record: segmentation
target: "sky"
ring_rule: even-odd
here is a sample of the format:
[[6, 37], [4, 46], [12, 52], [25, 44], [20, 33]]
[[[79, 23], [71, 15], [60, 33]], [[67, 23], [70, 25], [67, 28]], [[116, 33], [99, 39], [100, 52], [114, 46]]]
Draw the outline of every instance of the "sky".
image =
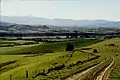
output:
[[97, 19], [114, 20], [119, 20], [120, 22], [120, 0], [1, 0], [0, 5], [0, 15], [5, 16], [22, 16], [39, 17], [53, 19], [55, 18], [66, 19], [82, 20], [85, 19], [95, 20]]

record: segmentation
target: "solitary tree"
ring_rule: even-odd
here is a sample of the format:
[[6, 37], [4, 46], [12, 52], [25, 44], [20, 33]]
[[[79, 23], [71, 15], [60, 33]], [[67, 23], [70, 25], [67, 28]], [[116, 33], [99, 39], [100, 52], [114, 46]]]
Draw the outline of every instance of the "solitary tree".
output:
[[70, 43], [68, 43], [66, 49], [66, 51], [72, 51], [74, 49], [74, 45]]

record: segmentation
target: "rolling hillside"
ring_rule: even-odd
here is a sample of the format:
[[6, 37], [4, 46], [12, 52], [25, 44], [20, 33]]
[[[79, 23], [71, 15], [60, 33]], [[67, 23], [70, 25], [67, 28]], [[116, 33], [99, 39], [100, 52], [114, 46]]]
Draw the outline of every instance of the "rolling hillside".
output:
[[[120, 73], [119, 75], [120, 67], [119, 61], [120, 53], [120, 39], [118, 38], [114, 38], [116, 39], [111, 39], [99, 42], [98, 43], [90, 41], [90, 43], [88, 42], [85, 43], [81, 42], [81, 44], [76, 43], [77, 48], [74, 51], [70, 52], [61, 51], [63, 50], [62, 47], [61, 47], [57, 48], [58, 44], [56, 46], [56, 43], [52, 44], [46, 46], [50, 47], [50, 45], [52, 46], [51, 49], [52, 47], [55, 51], [54, 54], [50, 53], [51, 54], [37, 55], [9, 55], [9, 57], [8, 59], [8, 55], [0, 55], [2, 57], [4, 57], [1, 63], [0, 64], [1, 68], [0, 69], [1, 73], [0, 74], [1, 79], [7, 80], [11, 79], [13, 80], [15, 79], [26, 80], [27, 78], [31, 80], [40, 80], [44, 79], [48, 80], [59, 79], [65, 79], [77, 74], [77, 73], [81, 73], [80, 74], [85, 71], [87, 72], [81, 77], [75, 77], [81, 80], [92, 79], [97, 77], [97, 75], [96, 74], [102, 73], [100, 72], [104, 71], [104, 67], [106, 70], [106, 66], [108, 66], [114, 61], [115, 61], [114, 66], [110, 66], [112, 67], [112, 70], [108, 77], [111, 80], [119, 80]], [[97, 49], [98, 52], [97, 53], [93, 53], [93, 49]], [[31, 50], [31, 49], [35, 50], [34, 46], [31, 47], [33, 48], [27, 49]], [[63, 44], [61, 44], [61, 46], [65, 45]], [[113, 45], [108, 45], [110, 44], [115, 44]], [[75, 44], [74, 41], [73, 44]], [[22, 49], [21, 49], [22, 51], [24, 50]], [[60, 44], [58, 45], [60, 46]], [[96, 77], [94, 77], [95, 75]], [[69, 80], [68, 78], [67, 80]], [[89, 44], [86, 44], [87, 43]], [[44, 48], [45, 50], [45, 47]], [[60, 48], [62, 49], [59, 49]], [[115, 59], [112, 59], [113, 58]], [[87, 70], [89, 71], [86, 71]], [[88, 77], [89, 76], [91, 77]]]
[[120, 21], [114, 21], [100, 20], [80, 20], [66, 19], [49, 19], [45, 18], [33, 17], [25, 16], [19, 17], [1, 16], [1, 21], [11, 23], [21, 24], [32, 25], [47, 25], [62, 26], [73, 26], [86, 27], [90, 27], [94, 28], [99, 27], [109, 27], [107, 28], [111, 27], [114, 27], [119, 28], [120, 26]]

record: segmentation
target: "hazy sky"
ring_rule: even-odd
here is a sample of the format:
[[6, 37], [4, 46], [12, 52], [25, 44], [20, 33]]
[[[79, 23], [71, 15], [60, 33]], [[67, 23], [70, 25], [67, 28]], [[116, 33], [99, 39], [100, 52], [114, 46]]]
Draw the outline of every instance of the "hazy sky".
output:
[[0, 4], [1, 11], [1, 15], [10, 16], [32, 16], [48, 18], [52, 19], [54, 18], [71, 19], [81, 20], [82, 19], [97, 19], [114, 20], [120, 20], [120, 0], [1, 0], [1, 6]]

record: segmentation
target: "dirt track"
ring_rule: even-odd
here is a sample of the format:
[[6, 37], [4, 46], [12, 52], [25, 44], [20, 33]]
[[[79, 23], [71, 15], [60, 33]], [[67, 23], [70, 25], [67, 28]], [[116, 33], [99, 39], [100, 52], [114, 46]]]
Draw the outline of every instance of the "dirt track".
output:
[[114, 61], [114, 57], [113, 60], [111, 64], [104, 69], [105, 70], [101, 72], [100, 75], [97, 76], [96, 80], [108, 80], [109, 73], [111, 69], [112, 65], [113, 66], [115, 59]]
[[92, 67], [80, 73], [74, 75], [65, 79], [66, 80], [76, 80], [81, 77], [81, 76], [85, 74], [90, 70], [94, 68], [96, 66]]
[[[114, 63], [114, 57], [113, 60], [110, 65], [109, 65], [98, 75], [97, 76], [95, 79], [92, 80], [108, 80], [109, 73], [111, 68]], [[65, 79], [66, 80], [81, 80], [79, 78], [82, 76], [95, 67], [97, 66], [94, 66], [80, 73], [78, 73], [72, 76]], [[102, 62], [101, 61], [101, 63], [102, 63]]]

